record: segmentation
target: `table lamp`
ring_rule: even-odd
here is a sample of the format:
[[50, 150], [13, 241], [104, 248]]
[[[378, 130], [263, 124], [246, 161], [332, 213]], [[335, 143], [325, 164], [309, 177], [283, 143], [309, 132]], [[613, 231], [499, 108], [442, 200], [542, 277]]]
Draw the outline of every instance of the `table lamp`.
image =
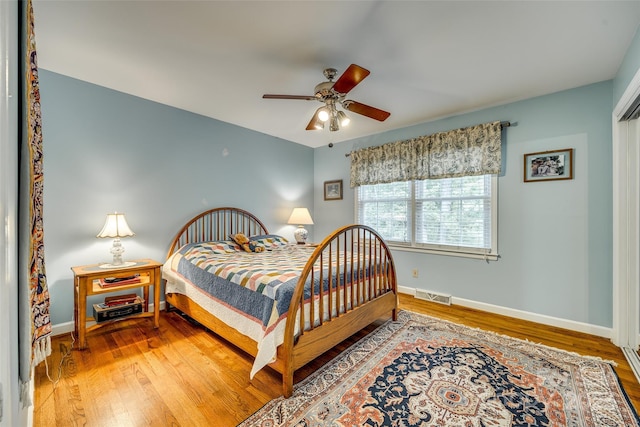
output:
[[122, 255], [124, 249], [119, 238], [124, 237], [132, 236], [136, 234], [131, 230], [126, 221], [124, 214], [115, 212], [116, 213], [108, 214], [104, 226], [97, 236], [99, 238], [114, 238], [113, 245], [110, 251], [113, 255], [113, 262], [110, 264], [102, 264], [100, 268], [109, 268], [130, 266], [136, 264], [133, 262], [123, 262]]
[[288, 224], [298, 224], [298, 228], [294, 232], [294, 236], [298, 244], [305, 244], [308, 236], [308, 231], [304, 227], [304, 225], [312, 225], [313, 221], [307, 208], [294, 208], [294, 209], [288, 221]]

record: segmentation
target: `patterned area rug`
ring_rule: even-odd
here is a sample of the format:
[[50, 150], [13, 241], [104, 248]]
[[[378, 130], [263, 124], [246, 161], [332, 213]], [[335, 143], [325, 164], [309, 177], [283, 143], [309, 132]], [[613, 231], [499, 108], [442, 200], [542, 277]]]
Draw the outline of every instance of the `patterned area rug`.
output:
[[296, 386], [292, 398], [275, 398], [239, 426], [414, 426], [461, 427], [518, 426], [640, 426], [640, 421], [610, 364], [594, 357], [587, 357], [459, 325], [411, 312], [401, 311], [397, 322], [389, 321]]

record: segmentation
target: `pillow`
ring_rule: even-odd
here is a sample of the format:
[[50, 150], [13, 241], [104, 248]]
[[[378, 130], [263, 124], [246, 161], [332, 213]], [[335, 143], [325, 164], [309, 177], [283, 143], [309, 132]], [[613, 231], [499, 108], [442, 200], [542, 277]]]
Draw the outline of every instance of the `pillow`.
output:
[[258, 247], [262, 247], [266, 250], [271, 250], [288, 245], [289, 241], [285, 238], [281, 236], [277, 235], [267, 234], [269, 235], [259, 235], [250, 237], [250, 243]]

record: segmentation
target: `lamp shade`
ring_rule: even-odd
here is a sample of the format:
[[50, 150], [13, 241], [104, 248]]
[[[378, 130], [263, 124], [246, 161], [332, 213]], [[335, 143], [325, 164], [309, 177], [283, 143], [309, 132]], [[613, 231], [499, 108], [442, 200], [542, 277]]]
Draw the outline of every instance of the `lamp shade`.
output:
[[294, 232], [294, 236], [298, 244], [305, 244], [308, 236], [308, 231], [304, 227], [304, 225], [309, 225], [314, 223], [309, 212], [307, 208], [294, 208], [294, 209], [288, 221], [288, 224], [298, 224], [298, 228]]
[[98, 233], [97, 237], [102, 238], [113, 238], [126, 237], [135, 235], [135, 233], [131, 230], [126, 221], [124, 213], [119, 213], [115, 212], [117, 213], [108, 214], [104, 225], [101, 231]]
[[309, 225], [314, 224], [310, 214], [307, 208], [294, 208], [294, 209], [288, 221], [288, 224]]

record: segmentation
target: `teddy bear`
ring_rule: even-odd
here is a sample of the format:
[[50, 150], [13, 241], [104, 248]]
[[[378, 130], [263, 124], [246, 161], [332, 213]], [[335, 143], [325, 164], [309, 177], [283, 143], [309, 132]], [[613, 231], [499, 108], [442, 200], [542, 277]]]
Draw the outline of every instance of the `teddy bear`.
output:
[[234, 242], [236, 242], [244, 251], [249, 252], [262, 252], [266, 249], [262, 246], [254, 245], [247, 236], [242, 233], [237, 233], [237, 234], [230, 236]]

